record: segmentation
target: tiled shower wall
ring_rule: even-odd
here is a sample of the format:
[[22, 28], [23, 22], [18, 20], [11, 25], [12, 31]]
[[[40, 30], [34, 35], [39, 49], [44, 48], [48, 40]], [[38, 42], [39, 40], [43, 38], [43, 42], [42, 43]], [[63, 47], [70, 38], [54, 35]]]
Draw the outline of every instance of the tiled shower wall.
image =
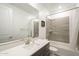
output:
[[49, 39], [50, 40], [62, 42], [67, 43], [69, 43], [69, 17], [67, 16], [68, 17], [63, 17], [55, 19], [51, 19], [51, 25], [50, 23], [51, 28], [50, 26], [51, 30], [49, 32], [48, 40]]

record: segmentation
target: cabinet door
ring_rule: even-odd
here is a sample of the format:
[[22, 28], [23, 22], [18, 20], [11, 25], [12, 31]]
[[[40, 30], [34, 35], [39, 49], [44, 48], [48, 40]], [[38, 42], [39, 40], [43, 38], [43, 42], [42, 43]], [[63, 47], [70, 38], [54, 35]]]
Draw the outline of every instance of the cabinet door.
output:
[[47, 44], [43, 47], [34, 53], [32, 56], [49, 56], [50, 55], [49, 44], [50, 43]]

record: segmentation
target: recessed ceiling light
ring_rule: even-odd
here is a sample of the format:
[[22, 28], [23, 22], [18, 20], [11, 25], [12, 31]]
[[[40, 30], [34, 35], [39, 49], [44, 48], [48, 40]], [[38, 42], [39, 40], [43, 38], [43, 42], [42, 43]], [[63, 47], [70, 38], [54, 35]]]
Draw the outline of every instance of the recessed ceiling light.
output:
[[61, 6], [57, 7], [60, 9], [63, 7]]

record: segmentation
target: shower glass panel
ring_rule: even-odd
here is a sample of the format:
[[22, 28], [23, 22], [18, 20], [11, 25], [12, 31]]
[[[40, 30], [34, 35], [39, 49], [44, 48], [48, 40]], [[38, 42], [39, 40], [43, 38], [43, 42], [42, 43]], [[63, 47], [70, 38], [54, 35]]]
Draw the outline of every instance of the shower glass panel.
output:
[[51, 31], [49, 31], [49, 35], [48, 39], [50, 40], [62, 42], [67, 43], [69, 43], [69, 17], [67, 17], [69, 16], [60, 18], [54, 19], [52, 19], [52, 20], [51, 24], [52, 22]]

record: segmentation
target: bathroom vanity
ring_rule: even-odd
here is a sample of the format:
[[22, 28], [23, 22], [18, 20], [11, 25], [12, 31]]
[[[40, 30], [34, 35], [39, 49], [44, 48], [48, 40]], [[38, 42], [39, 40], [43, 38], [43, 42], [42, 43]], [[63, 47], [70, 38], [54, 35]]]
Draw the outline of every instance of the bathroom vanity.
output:
[[15, 47], [5, 50], [0, 52], [0, 56], [46, 56], [50, 54], [49, 47], [49, 41], [45, 39], [36, 39], [38, 40], [33, 40], [35, 41], [31, 43], [26, 45], [24, 43]]

